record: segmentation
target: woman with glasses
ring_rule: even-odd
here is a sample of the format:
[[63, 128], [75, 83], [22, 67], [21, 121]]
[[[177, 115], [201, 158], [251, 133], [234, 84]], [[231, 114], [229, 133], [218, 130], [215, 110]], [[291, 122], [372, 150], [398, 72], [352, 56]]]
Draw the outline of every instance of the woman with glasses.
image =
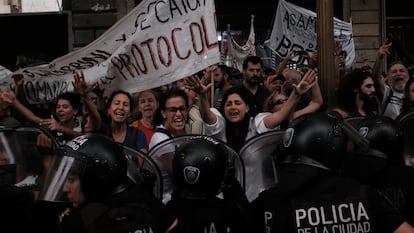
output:
[[201, 83], [197, 77], [192, 77], [189, 82], [194, 91], [198, 92], [200, 107], [200, 111], [204, 121], [207, 134], [218, 138], [228, 143], [234, 150], [239, 151], [246, 140], [258, 134], [271, 130], [278, 129], [278, 125], [288, 118], [302, 95], [308, 91], [313, 86], [317, 83], [317, 75], [315, 71], [309, 70], [299, 84], [293, 84], [294, 90], [284, 104], [289, 107], [282, 108], [280, 111], [272, 112], [266, 112], [260, 113], [256, 116], [252, 114], [248, 96], [242, 89], [235, 87], [228, 90], [223, 94], [222, 103], [219, 113], [217, 109], [209, 107], [209, 95], [208, 91], [211, 84], [206, 86]]
[[160, 96], [159, 107], [155, 116], [154, 123], [156, 127], [155, 131], [150, 141], [149, 146], [150, 150], [149, 154], [156, 162], [160, 169], [163, 180], [164, 191], [163, 193], [162, 202], [166, 203], [171, 199], [171, 195], [174, 188], [173, 183], [170, 178], [172, 174], [172, 161], [175, 150], [175, 145], [173, 144], [169, 145], [155, 153], [155, 152], [150, 151], [155, 147], [160, 143], [171, 138], [180, 136], [190, 134], [190, 128], [188, 123], [189, 107], [189, 98], [185, 90], [177, 88], [172, 88], [170, 91]]
[[[264, 114], [279, 112], [285, 109], [285, 112], [280, 113], [281, 117], [285, 117], [282, 123], [284, 122], [287, 124], [291, 121], [295, 119], [304, 114], [312, 112], [319, 110], [323, 103], [323, 100], [319, 85], [316, 83], [311, 87], [309, 92], [304, 93], [300, 96], [292, 94], [294, 89], [291, 83], [288, 82], [283, 85], [281, 92], [276, 91], [272, 92], [270, 96], [266, 100], [264, 107]], [[304, 100], [303, 95], [308, 94], [310, 95], [310, 100]], [[286, 111], [290, 113], [287, 116], [285, 113]], [[283, 123], [281, 128], [284, 128]], [[300, 105], [304, 102], [303, 106]], [[288, 88], [291, 91], [287, 91]], [[293, 101], [288, 101], [290, 99]]]
[[179, 136], [187, 134], [186, 129], [187, 122], [189, 110], [189, 101], [188, 96], [184, 90], [176, 88], [172, 88], [168, 93], [161, 95], [159, 104], [159, 108], [155, 116], [154, 123], [156, 127], [155, 132], [152, 137], [149, 146], [149, 150], [154, 146], [160, 142], [165, 140], [171, 137]]

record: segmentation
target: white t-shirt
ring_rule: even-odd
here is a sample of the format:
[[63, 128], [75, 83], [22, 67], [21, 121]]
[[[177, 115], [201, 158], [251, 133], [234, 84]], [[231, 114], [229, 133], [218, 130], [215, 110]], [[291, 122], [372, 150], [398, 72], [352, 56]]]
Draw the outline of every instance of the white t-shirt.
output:
[[[388, 86], [386, 86], [385, 89], [383, 98], [382, 105], [386, 109], [383, 111], [383, 115], [389, 117], [393, 119], [396, 119], [399, 114], [401, 113], [401, 108], [403, 104], [403, 100], [405, 94], [394, 91]], [[392, 96], [389, 97], [389, 96], [392, 92]]]
[[[219, 111], [215, 108], [210, 108], [211, 111], [216, 115], [217, 119], [215, 123], [210, 125], [206, 123], [204, 123], [205, 128], [206, 132], [207, 135], [215, 137], [227, 142], [226, 137], [226, 123], [225, 119]], [[278, 127], [272, 128], [268, 128], [264, 125], [263, 118], [268, 115], [272, 113], [269, 112], [262, 112], [255, 116], [250, 119], [248, 132], [246, 136], [246, 140], [250, 139], [251, 138], [256, 135], [269, 131], [273, 130], [277, 130], [280, 128]]]

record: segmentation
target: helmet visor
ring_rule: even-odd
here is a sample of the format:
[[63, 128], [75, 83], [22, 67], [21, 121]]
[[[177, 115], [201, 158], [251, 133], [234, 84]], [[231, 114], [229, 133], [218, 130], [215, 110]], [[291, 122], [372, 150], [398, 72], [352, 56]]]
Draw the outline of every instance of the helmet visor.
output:
[[[24, 187], [34, 185], [37, 175], [34, 168], [36, 164], [34, 161], [29, 162], [28, 159], [33, 159], [34, 156], [31, 156], [29, 151], [30, 147], [26, 147], [25, 150], [23, 148], [28, 145], [24, 138], [19, 137], [18, 132], [11, 130], [4, 129], [0, 131], [0, 183], [3, 185], [14, 185]], [[29, 180], [33, 180], [30, 183]]]
[[84, 199], [81, 186], [81, 181], [83, 174], [85, 170], [86, 163], [72, 156], [65, 155], [61, 156], [57, 155], [54, 159], [46, 177], [45, 182], [40, 194], [39, 199], [44, 201], [55, 202], [71, 202], [74, 206], [79, 205], [83, 203]]
[[12, 164], [16, 164], [20, 157], [21, 157], [21, 153], [19, 149], [21, 147], [15, 147], [15, 139], [14, 134], [11, 132], [4, 131], [0, 132], [0, 166]]

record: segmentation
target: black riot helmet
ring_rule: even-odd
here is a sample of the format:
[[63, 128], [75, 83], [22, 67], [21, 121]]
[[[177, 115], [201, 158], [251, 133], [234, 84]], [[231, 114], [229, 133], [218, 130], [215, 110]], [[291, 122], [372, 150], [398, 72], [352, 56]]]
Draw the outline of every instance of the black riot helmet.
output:
[[370, 116], [361, 121], [357, 126], [359, 133], [369, 141], [369, 149], [363, 151], [356, 149], [356, 153], [359, 155], [365, 155], [385, 159], [390, 162], [396, 164], [403, 165], [404, 163], [403, 155], [404, 145], [404, 139], [403, 133], [398, 123], [394, 120], [386, 116], [378, 115], [373, 115], [375, 116]]
[[327, 170], [337, 170], [339, 167], [344, 154], [346, 151], [347, 137], [342, 124], [343, 120], [338, 114], [316, 112], [306, 114], [294, 120], [286, 131], [286, 134], [283, 140], [287, 155], [285, 163], [294, 163], [307, 165], [321, 168]]
[[[0, 187], [5, 186], [9, 186], [13, 185], [18, 187], [31, 186], [33, 185], [33, 182], [27, 182], [28, 180], [33, 180], [33, 181], [37, 179], [37, 174], [33, 173], [30, 162], [28, 158], [31, 154], [28, 152], [30, 148], [22, 148], [22, 145], [26, 145], [27, 141], [23, 138], [20, 137], [15, 129], [7, 128], [0, 126]], [[30, 175], [32, 178], [30, 179]]]
[[44, 190], [42, 190], [40, 198], [47, 201], [70, 201], [65, 194], [65, 186], [76, 178], [80, 180], [81, 189], [86, 201], [91, 202], [100, 201], [114, 193], [127, 177], [127, 161], [123, 150], [120, 145], [108, 137], [100, 134], [89, 133], [75, 138], [65, 144], [59, 154], [55, 156], [52, 166], [48, 174]]
[[173, 168], [174, 178], [176, 182], [178, 195], [185, 198], [192, 199], [201, 199], [213, 196], [217, 194], [223, 181], [225, 175], [228, 157], [228, 151], [222, 142], [207, 136], [195, 136], [180, 145], [176, 150], [173, 161]]

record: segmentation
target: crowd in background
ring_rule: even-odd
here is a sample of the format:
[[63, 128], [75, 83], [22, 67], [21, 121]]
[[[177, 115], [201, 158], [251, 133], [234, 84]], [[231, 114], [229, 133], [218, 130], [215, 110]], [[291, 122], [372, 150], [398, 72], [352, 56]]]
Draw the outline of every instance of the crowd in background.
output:
[[[74, 91], [60, 94], [52, 104], [33, 105], [25, 101], [22, 76], [14, 75], [15, 88], [3, 87], [0, 91], [0, 124], [6, 127], [39, 126], [51, 133], [61, 147], [80, 136], [92, 134], [105, 135], [114, 141], [132, 147], [146, 155], [155, 147], [166, 140], [185, 135], [205, 135], [223, 142], [238, 153], [246, 141], [258, 135], [275, 130], [285, 130], [291, 128], [293, 122], [315, 113], [335, 113], [338, 119], [385, 117], [393, 122], [388, 124], [400, 124], [402, 119], [411, 113], [414, 107], [414, 87], [412, 74], [410, 75], [407, 64], [395, 60], [386, 71], [380, 68], [381, 61], [392, 49], [392, 44], [384, 44], [379, 49], [374, 68], [368, 65], [345, 70], [343, 69], [344, 58], [341, 57], [340, 49], [334, 54], [336, 65], [338, 68], [338, 83], [335, 94], [337, 98], [335, 106], [325, 106], [318, 82], [317, 53], [290, 51], [276, 70], [264, 66], [260, 56], [248, 56], [243, 63], [243, 70], [236, 69], [219, 63], [167, 85], [133, 94], [119, 89], [106, 96], [103, 95], [104, 91], [97, 83], [88, 83], [81, 69], [73, 72]], [[265, 205], [287, 207], [278, 200], [286, 200], [288, 197], [304, 195], [314, 201], [317, 197], [306, 193], [295, 192], [299, 187], [293, 187], [284, 182], [284, 175], [281, 177], [281, 186], [289, 192], [277, 189], [264, 194], [252, 204], [253, 223], [245, 228], [254, 227], [256, 229], [250, 232], [269, 232], [257, 229], [262, 227], [279, 226], [280, 222], [287, 219], [281, 218], [276, 221], [276, 217], [263, 216], [263, 213], [277, 213], [278, 209], [262, 209]], [[174, 197], [174, 181], [169, 178], [173, 170], [175, 147], [163, 152], [160, 168], [166, 191], [160, 201], [167, 205], [173, 214], [177, 210], [178, 225], [172, 216], [161, 211], [166, 219], [159, 229], [166, 230], [176, 226], [176, 232], [189, 232], [182, 222], [189, 224], [187, 219], [191, 215], [178, 207], [182, 202]], [[413, 209], [399, 209], [403, 216], [381, 201], [373, 201], [380, 198], [369, 190], [372, 201], [380, 206], [375, 211], [387, 211], [394, 217], [387, 220], [380, 218], [388, 215], [383, 215], [374, 221], [385, 221], [389, 232], [398, 232], [409, 228], [406, 224], [413, 224]], [[242, 197], [236, 205], [244, 202], [246, 208], [240, 208], [238, 214], [234, 214], [231, 224], [225, 228], [232, 232], [243, 232], [243, 224], [238, 222], [236, 216], [242, 219], [249, 215], [240, 214], [250, 208]], [[409, 149], [398, 150], [395, 148], [387, 154], [401, 157], [401, 166], [412, 167], [412, 153]], [[347, 191], [338, 190], [331, 182], [344, 182], [344, 187], [358, 187], [348, 180], [329, 181], [329, 186], [323, 186], [325, 182], [307, 180], [325, 191], [326, 187], [335, 187], [335, 195], [348, 195]], [[308, 61], [306, 66], [299, 67], [299, 69], [288, 68], [294, 57], [303, 56]], [[43, 134], [37, 138], [38, 147], [46, 148], [52, 146], [52, 140]], [[318, 164], [318, 157], [312, 166], [323, 167], [322, 170], [336, 170], [337, 164]], [[311, 126], [313, 119], [294, 124], [299, 130]], [[398, 137], [398, 142], [394, 142], [405, 149], [406, 139]], [[375, 215], [373, 212], [362, 213], [360, 208], [358, 213], [361, 218]], [[404, 198], [404, 208], [413, 206], [409, 197]], [[185, 197], [200, 194], [181, 190]], [[302, 171], [311, 177], [321, 171]], [[310, 211], [298, 217], [308, 218], [312, 222]], [[308, 153], [296, 148], [287, 153]], [[295, 203], [297, 209], [306, 209], [303, 203]], [[265, 218], [273, 219], [272, 222], [261, 225]], [[361, 225], [361, 232], [373, 232]], [[326, 153], [339, 153], [340, 147]], [[382, 143], [391, 142], [395, 135]], [[201, 151], [205, 142], [199, 142]], [[330, 210], [330, 215], [339, 210]], [[332, 118], [324, 119], [324, 122], [329, 122]], [[317, 153], [325, 153], [322, 148]], [[298, 176], [296, 182], [303, 181]], [[365, 181], [358, 173], [358, 178]], [[377, 210], [385, 205], [384, 210]], [[295, 158], [289, 157], [291, 163]], [[376, 121], [387, 121], [382, 118]], [[358, 232], [350, 230], [344, 232]]]

